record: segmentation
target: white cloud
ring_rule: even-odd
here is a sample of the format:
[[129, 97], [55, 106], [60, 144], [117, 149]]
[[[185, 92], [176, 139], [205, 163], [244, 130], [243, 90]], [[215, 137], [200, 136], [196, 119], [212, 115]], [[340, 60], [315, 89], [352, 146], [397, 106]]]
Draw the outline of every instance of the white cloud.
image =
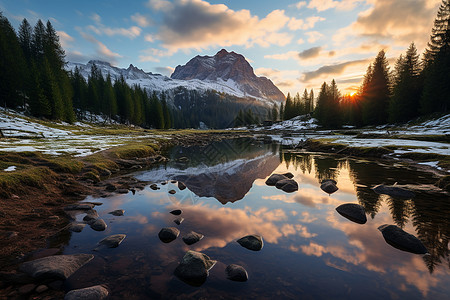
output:
[[136, 26], [132, 26], [128, 28], [113, 28], [106, 26], [105, 25], [101, 23], [101, 18], [98, 14], [94, 14], [90, 17], [97, 24], [87, 26], [87, 29], [93, 32], [98, 35], [102, 35], [104, 34], [109, 36], [120, 35], [133, 39], [140, 35], [142, 30], [142, 29]]
[[110, 50], [108, 47], [101, 42], [96, 39], [92, 36], [83, 32], [80, 32], [83, 38], [92, 43], [96, 45], [96, 53], [101, 59], [109, 61], [109, 62], [114, 64], [118, 58], [122, 58], [123, 56]]
[[155, 39], [153, 35], [152, 34], [148, 34], [144, 36], [145, 41], [152, 43], [150, 42], [154, 42]]
[[319, 12], [327, 10], [332, 8], [336, 8], [337, 10], [348, 11], [353, 10], [358, 4], [366, 2], [366, 0], [343, 0], [339, 1], [333, 0], [311, 0], [308, 5], [308, 8], [312, 9], [316, 9]]
[[65, 49], [67, 49], [71, 47], [71, 42], [75, 41], [74, 40], [74, 38], [65, 32], [63, 31], [58, 31], [56, 32], [59, 37], [60, 42], [62, 47]]
[[308, 4], [307, 3], [306, 1], [301, 1], [297, 3], [296, 2], [295, 7], [298, 9], [300, 9]]
[[152, 20], [147, 16], [142, 15], [139, 13], [137, 13], [133, 15], [132, 14], [131, 19], [137, 24], [141, 27], [147, 27], [151, 25], [152, 25]]
[[317, 16], [307, 17], [306, 21], [301, 19], [291, 18], [288, 24], [288, 28], [291, 30], [300, 30], [298, 29], [307, 30], [313, 28], [317, 22], [325, 20], [325, 18]]
[[308, 37], [307, 41], [310, 43], [314, 43], [324, 37], [325, 36], [321, 33], [317, 31], [312, 31], [305, 33], [306, 37], [307, 35]]

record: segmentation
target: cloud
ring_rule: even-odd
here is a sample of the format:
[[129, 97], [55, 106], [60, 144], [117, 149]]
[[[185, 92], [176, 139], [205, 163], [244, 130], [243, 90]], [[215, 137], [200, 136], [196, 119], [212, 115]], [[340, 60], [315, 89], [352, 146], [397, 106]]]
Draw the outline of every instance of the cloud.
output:
[[159, 57], [165, 57], [170, 56], [177, 50], [164, 50], [153, 48], [147, 48], [149, 49], [142, 50], [141, 53], [142, 53], [139, 57], [139, 61], [144, 62], [150, 61], [153, 62], [160, 62]]
[[66, 59], [71, 62], [85, 63], [86, 62], [92, 59], [92, 57], [85, 55], [78, 51], [67, 51], [66, 54]]
[[336, 8], [337, 10], [348, 11], [353, 10], [358, 4], [366, 2], [366, 0], [343, 0], [339, 1], [333, 0], [311, 0], [308, 5], [307, 7], [311, 9], [315, 9], [319, 12], [327, 10], [332, 8]]
[[139, 13], [137, 13], [133, 15], [132, 14], [131, 18], [133, 21], [141, 27], [147, 27], [153, 24], [152, 20], [147, 16], [142, 15]]
[[157, 72], [161, 74], [169, 77], [172, 73], [173, 73], [174, 69], [175, 68], [171, 67], [167, 66], [169, 67], [156, 67], [154, 68], [156, 72]]
[[346, 62], [333, 65], [329, 65], [323, 66], [318, 69], [317, 70], [303, 73], [304, 77], [303, 76], [303, 81], [309, 81], [320, 77], [323, 75], [341, 75], [348, 67], [356, 65], [367, 64], [371, 61], [367, 59], [362, 59], [364, 60], [360, 60], [348, 61]]
[[119, 35], [127, 37], [131, 39], [135, 38], [141, 34], [142, 30], [141, 28], [136, 26], [132, 26], [128, 28], [113, 28], [106, 26], [105, 25], [101, 23], [101, 17], [97, 14], [92, 14], [91, 19], [97, 24], [87, 26], [87, 29], [93, 32], [98, 35], [102, 35], [104, 34], [110, 36]]
[[63, 31], [58, 31], [56, 32], [59, 37], [60, 42], [62, 47], [65, 49], [67, 49], [71, 47], [71, 42], [75, 41], [74, 40], [74, 38], [65, 32]]
[[80, 33], [84, 39], [96, 45], [97, 46], [96, 50], [96, 54], [102, 59], [106, 59], [112, 64], [116, 63], [116, 62], [118, 58], [122, 58], [122, 55], [119, 54], [111, 51], [112, 50], [108, 49], [106, 45], [97, 40], [92, 36], [83, 32], [80, 32]]
[[306, 1], [301, 1], [297, 3], [296, 2], [295, 7], [298, 9], [300, 9], [308, 4], [307, 3]]
[[298, 54], [299, 58], [304, 59], [308, 59], [318, 57], [322, 49], [322, 47], [312, 47], [314, 48], [310, 48], [303, 51]]
[[317, 16], [314, 16], [306, 18], [306, 20], [301, 19], [291, 18], [288, 24], [288, 28], [291, 30], [300, 30], [298, 29], [307, 30], [313, 28], [317, 22], [325, 20], [325, 18]]
[[251, 14], [249, 10], [244, 10], [235, 11], [222, 4], [211, 4], [205, 1], [199, 0], [177, 0], [173, 2], [161, 1], [153, 1], [147, 2], [150, 8], [161, 11], [163, 14], [157, 38], [162, 41], [164, 47], [168, 49], [204, 49], [215, 46], [219, 46], [224, 47], [234, 45], [238, 45], [249, 47], [256, 45], [263, 47], [267, 47], [271, 45], [284, 46], [290, 43], [292, 39], [292, 35], [279, 31], [288, 24], [290, 18], [286, 16], [284, 10], [275, 10], [270, 13], [264, 18], [260, 18]]
[[308, 42], [310, 43], [314, 43], [319, 40], [324, 36], [323, 34], [317, 31], [310, 31], [312, 32], [308, 32], [304, 34], [308, 36]]

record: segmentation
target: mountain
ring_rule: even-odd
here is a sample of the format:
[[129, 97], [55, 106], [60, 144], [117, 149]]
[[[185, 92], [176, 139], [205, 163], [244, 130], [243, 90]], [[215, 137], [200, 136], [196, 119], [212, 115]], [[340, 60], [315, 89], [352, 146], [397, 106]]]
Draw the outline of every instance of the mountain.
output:
[[229, 86], [235, 86], [247, 96], [257, 98], [267, 99], [280, 102], [284, 101], [285, 97], [283, 93], [273, 84], [271, 80], [265, 77], [258, 77], [254, 74], [253, 69], [246, 59], [242, 55], [223, 49], [213, 56], [197, 56], [192, 59], [184, 66], [177, 66], [171, 77], [172, 79], [185, 80], [190, 80], [197, 79], [206, 82], [219, 82]]
[[105, 78], [109, 73], [114, 81], [122, 76], [130, 86], [138, 85], [150, 91], [165, 92], [169, 102], [173, 102], [176, 95], [181, 88], [188, 91], [196, 91], [202, 93], [212, 90], [239, 98], [244, 99], [256, 100], [267, 106], [275, 102], [280, 102], [285, 100], [284, 96], [280, 90], [268, 79], [264, 77], [257, 77], [254, 73], [252, 68], [242, 55], [222, 50], [212, 57], [206, 56], [198, 56], [192, 59], [184, 66], [178, 66], [170, 78], [162, 75], [144, 71], [130, 64], [128, 68], [120, 68], [112, 66], [110, 63], [93, 59], [86, 64], [68, 62], [66, 66], [66, 71], [73, 71], [77, 66], [86, 81], [91, 71], [91, 67], [95, 64], [100, 70]]

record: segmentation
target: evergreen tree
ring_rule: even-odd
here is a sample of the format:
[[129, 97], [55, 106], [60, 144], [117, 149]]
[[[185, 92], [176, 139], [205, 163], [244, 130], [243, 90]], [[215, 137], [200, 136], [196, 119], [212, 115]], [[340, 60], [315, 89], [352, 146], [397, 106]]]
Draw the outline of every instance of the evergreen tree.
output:
[[32, 55], [32, 42], [33, 30], [27, 19], [23, 19], [23, 20], [19, 28], [18, 36], [20, 44], [21, 47], [25, 58], [28, 64], [30, 64], [33, 56]]
[[310, 113], [314, 111], [314, 93], [312, 88], [309, 95], [309, 105], [307, 113]]
[[83, 76], [82, 76], [78, 67], [74, 67], [76, 68], [71, 76], [71, 82], [74, 94], [73, 95], [73, 105], [76, 110], [77, 108], [77, 118], [81, 120], [84, 116], [83, 114], [87, 109], [87, 94], [88, 86], [86, 81]]
[[46, 97], [42, 88], [41, 85], [39, 73], [37, 69], [36, 64], [32, 62], [31, 73], [32, 78], [29, 95], [30, 112], [33, 116], [51, 118], [51, 108], [47, 98]]
[[365, 124], [385, 124], [388, 120], [388, 109], [390, 97], [389, 69], [387, 60], [383, 49], [378, 54], [371, 68], [369, 68], [364, 80], [363, 87], [363, 92], [361, 96], [363, 100], [363, 120]]
[[109, 118], [110, 120], [115, 116], [117, 115], [117, 102], [116, 97], [112, 83], [110, 74], [108, 73], [105, 84], [103, 96], [104, 98], [103, 102], [106, 104], [106, 109], [104, 112]]
[[164, 129], [168, 129], [171, 128], [171, 119], [166, 99], [165, 93], [163, 92], [161, 96], [161, 104], [163, 113], [164, 121]]
[[42, 69], [42, 73], [41, 84], [45, 96], [48, 100], [51, 110], [50, 118], [55, 119], [62, 119], [64, 114], [64, 110], [63, 106], [62, 99], [58, 83], [47, 59], [44, 58]]
[[287, 120], [293, 117], [293, 112], [294, 108], [292, 99], [290, 93], [288, 93], [286, 100], [285, 106], [284, 109], [284, 114], [283, 119], [286, 120]]
[[420, 71], [419, 55], [417, 54], [417, 50], [413, 42], [406, 52], [405, 57], [400, 56], [396, 64], [395, 73], [393, 92], [389, 107], [389, 122], [393, 123], [396, 122], [405, 122], [410, 120], [417, 116], [419, 112], [420, 98], [422, 93], [422, 89], [420, 79]]
[[280, 108], [279, 113], [280, 119], [282, 122], [284, 119], [284, 107], [282, 102], [280, 105]]
[[272, 121], [274, 121], [274, 122], [278, 120], [278, 111], [277, 106], [275, 103], [272, 108]]
[[301, 99], [302, 105], [302, 109], [300, 113], [301, 115], [306, 114], [310, 112], [310, 96], [308, 94], [307, 90], [305, 89]]
[[450, 107], [450, 85], [447, 83], [450, 82], [450, 28], [449, 24], [450, 18], [450, 0], [443, 0], [440, 6], [433, 26], [429, 44], [425, 54], [425, 65], [423, 73], [424, 79], [424, 83], [423, 94], [421, 100], [421, 112], [425, 114], [438, 111], [447, 111]]
[[324, 82], [321, 87], [317, 100], [317, 102], [314, 115], [317, 119], [321, 125], [327, 124], [326, 123], [326, 110], [327, 102], [329, 98], [329, 90], [328, 85]]
[[36, 24], [33, 31], [31, 46], [32, 46], [32, 54], [35, 60], [41, 63], [43, 60], [45, 44], [45, 38], [46, 32], [45, 27], [41, 20], [39, 19]]

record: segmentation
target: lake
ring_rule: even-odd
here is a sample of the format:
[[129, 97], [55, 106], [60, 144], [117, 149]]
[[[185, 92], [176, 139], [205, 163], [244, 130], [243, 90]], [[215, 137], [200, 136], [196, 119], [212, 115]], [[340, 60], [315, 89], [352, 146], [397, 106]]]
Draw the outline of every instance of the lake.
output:
[[[153, 190], [148, 186], [141, 191], [99, 199], [88, 197], [85, 201], [99, 201], [104, 204], [95, 208], [109, 226], [105, 231], [99, 232], [87, 227], [80, 233], [64, 233], [64, 254], [91, 253], [96, 257], [66, 281], [66, 289], [82, 288], [98, 284], [108, 284], [112, 299], [180, 299], [185, 298], [212, 299], [446, 299], [450, 294], [449, 246], [450, 228], [450, 202], [447, 196], [431, 185], [438, 180], [433, 174], [419, 171], [403, 164], [390, 161], [373, 161], [313, 153], [296, 152], [274, 144], [266, 144], [254, 140], [240, 139], [213, 143], [205, 147], [174, 147], [168, 155], [171, 160], [167, 164], [133, 174], [137, 179], [156, 182], [160, 190]], [[172, 274], [187, 250], [199, 251], [218, 261], [201, 287], [190, 286]], [[397, 249], [387, 244], [378, 228], [384, 224], [394, 224], [419, 238], [431, 253], [424, 255], [414, 254]], [[406, 185], [417, 194], [413, 199], [396, 199], [376, 193], [370, 188], [380, 183]], [[270, 174], [291, 172], [299, 186], [298, 192], [286, 193], [264, 183]], [[368, 220], [366, 224], [357, 224], [339, 215], [334, 208], [344, 203], [359, 203], [365, 208]], [[235, 241], [249, 234], [260, 234], [264, 239], [264, 248], [258, 252], [247, 250]], [[234, 282], [226, 278], [225, 269], [228, 264], [239, 264], [247, 270], [249, 278], [247, 282]], [[94, 250], [97, 242], [106, 236], [120, 233], [128, 235], [118, 248]], [[162, 243], [157, 236], [162, 227], [176, 226], [181, 232], [179, 237], [171, 243]], [[185, 244], [180, 237], [192, 230], [205, 235], [202, 240], [190, 246]], [[319, 188], [323, 179], [337, 180], [338, 191], [329, 196]], [[168, 213], [174, 209], [182, 209], [183, 224], [177, 225], [172, 221], [177, 217]], [[107, 213], [116, 209], [125, 209], [125, 216], [114, 216]], [[188, 188], [181, 191], [173, 180], [183, 181]], [[173, 189], [176, 193], [172, 195], [167, 192]]]

